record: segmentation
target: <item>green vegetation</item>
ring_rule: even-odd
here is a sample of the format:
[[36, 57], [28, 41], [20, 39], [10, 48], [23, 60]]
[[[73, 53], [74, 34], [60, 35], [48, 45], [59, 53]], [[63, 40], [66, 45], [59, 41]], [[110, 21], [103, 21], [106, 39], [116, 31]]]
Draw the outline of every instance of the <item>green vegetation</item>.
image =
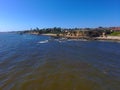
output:
[[109, 34], [111, 36], [120, 36], [120, 32], [111, 32], [113, 33]]
[[64, 35], [68, 35], [68, 34], [72, 36], [77, 36], [79, 33], [79, 35], [83, 35], [84, 32], [84, 36], [93, 37], [100, 37], [108, 35], [109, 36], [120, 36], [120, 28], [118, 27], [105, 27], [91, 28], [63, 28], [59, 27], [49, 28], [45, 28], [41, 29], [37, 27], [34, 29], [26, 30], [22, 31], [18, 31], [18, 33], [23, 34], [34, 34], [38, 35], [45, 34], [56, 34], [58, 37], [60, 34]]
[[18, 33], [23, 34], [34, 34], [32, 33], [41, 34], [47, 34], [51, 33], [54, 34], [58, 34], [62, 33], [62, 29], [59, 27], [49, 28], [39, 29], [37, 26], [37, 28], [23, 31], [19, 31]]

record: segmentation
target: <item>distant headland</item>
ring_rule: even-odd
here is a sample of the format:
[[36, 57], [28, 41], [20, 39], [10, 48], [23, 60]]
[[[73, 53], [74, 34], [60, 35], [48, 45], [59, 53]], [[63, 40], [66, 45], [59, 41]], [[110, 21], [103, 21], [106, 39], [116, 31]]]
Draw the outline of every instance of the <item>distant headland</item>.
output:
[[42, 35], [46, 35], [50, 36], [54, 38], [59, 38], [74, 39], [80, 39], [95, 40], [120, 40], [120, 27], [106, 27], [90, 28], [65, 28], [56, 27], [52, 28], [47, 28], [41, 29], [37, 28], [28, 30], [20, 31], [16, 32], [22, 35], [23, 34], [27, 34]]

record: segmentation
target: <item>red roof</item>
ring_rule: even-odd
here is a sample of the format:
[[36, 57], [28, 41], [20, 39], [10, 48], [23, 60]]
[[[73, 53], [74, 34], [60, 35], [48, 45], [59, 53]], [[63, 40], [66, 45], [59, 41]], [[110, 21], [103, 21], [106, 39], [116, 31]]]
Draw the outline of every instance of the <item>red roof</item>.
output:
[[119, 31], [120, 31], [120, 27], [113, 27], [112, 30]]

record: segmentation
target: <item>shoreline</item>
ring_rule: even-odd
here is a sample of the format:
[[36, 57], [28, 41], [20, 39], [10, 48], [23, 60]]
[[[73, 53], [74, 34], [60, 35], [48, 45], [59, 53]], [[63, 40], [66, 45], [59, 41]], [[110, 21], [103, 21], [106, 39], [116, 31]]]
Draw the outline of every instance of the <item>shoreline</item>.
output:
[[93, 37], [79, 36], [80, 37], [76, 36], [65, 36], [61, 35], [57, 36], [57, 34], [42, 34], [40, 35], [50, 36], [54, 38], [60, 38], [73, 39], [80, 39], [93, 40], [111, 40], [120, 41], [120, 36], [113, 36], [99, 37]]
[[40, 35], [49, 36], [54, 36], [52, 37], [57, 36], [57, 34], [53, 34], [49, 33], [50, 34], [42, 34]]
[[97, 40], [111, 40], [120, 41], [120, 36], [109, 36], [105, 37], [96, 37]]

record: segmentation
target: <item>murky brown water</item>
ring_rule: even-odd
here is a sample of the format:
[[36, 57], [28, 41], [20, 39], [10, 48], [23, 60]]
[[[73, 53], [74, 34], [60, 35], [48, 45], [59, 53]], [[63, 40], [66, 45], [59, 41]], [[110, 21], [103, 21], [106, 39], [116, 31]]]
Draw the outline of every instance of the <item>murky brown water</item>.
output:
[[[116, 42], [108, 42], [86, 41], [77, 41], [71, 40], [73, 41], [64, 41], [54, 40], [46, 42], [45, 40], [49, 40], [49, 37], [39, 36], [24, 35], [8, 34], [0, 34], [0, 90], [119, 90], [120, 88], [120, 44]], [[45, 41], [44, 43], [42, 42]]]

